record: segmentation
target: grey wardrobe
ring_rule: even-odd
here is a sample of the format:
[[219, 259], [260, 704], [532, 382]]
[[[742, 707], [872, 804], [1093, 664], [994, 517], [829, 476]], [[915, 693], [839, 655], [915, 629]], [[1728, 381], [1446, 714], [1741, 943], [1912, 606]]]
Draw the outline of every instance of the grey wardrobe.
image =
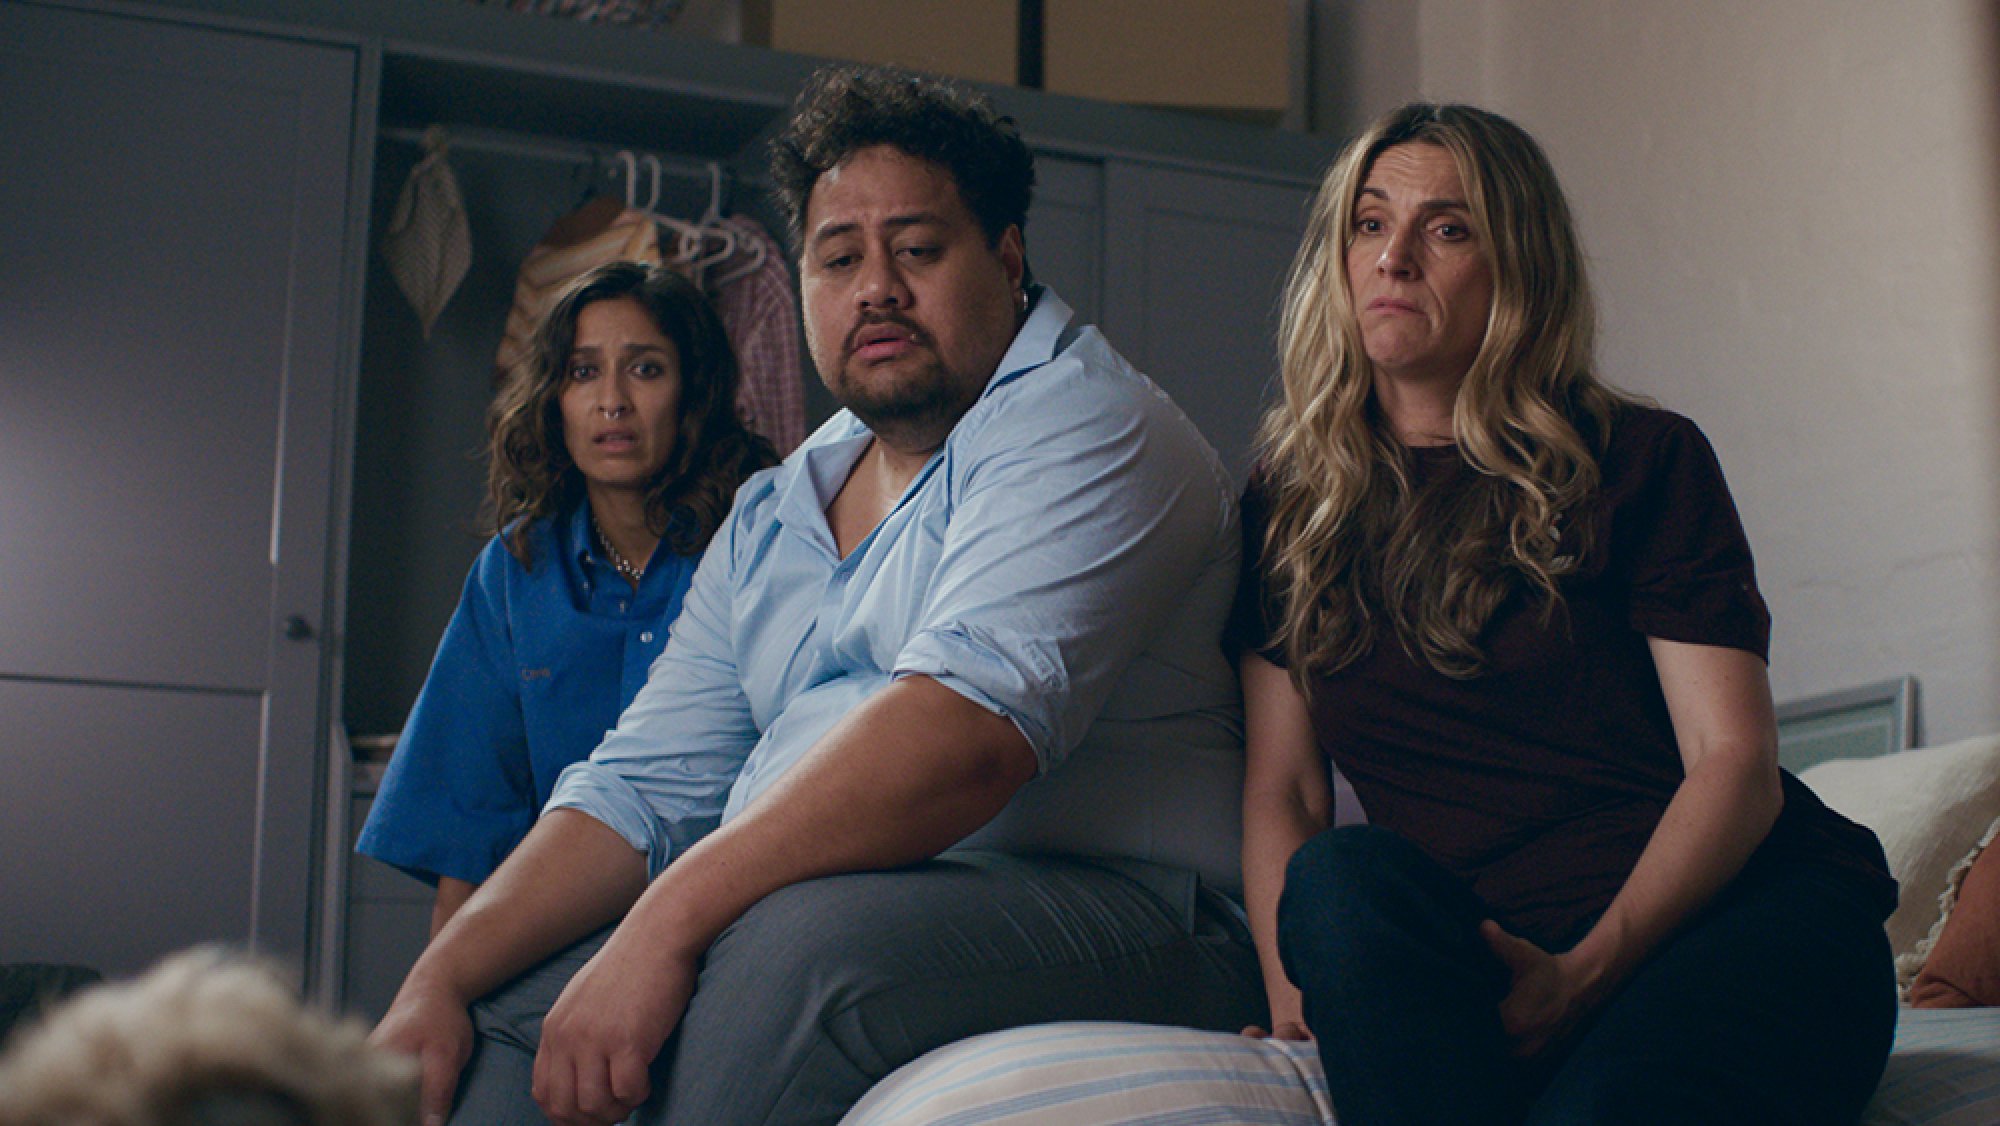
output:
[[336, 445], [355, 52], [320, 45], [9, 2], [0, 12], [0, 442], [0, 916], [0, 960], [81, 963], [111, 974], [136, 970], [169, 949], [206, 939], [253, 943], [294, 963], [307, 955], [325, 687], [331, 497]]

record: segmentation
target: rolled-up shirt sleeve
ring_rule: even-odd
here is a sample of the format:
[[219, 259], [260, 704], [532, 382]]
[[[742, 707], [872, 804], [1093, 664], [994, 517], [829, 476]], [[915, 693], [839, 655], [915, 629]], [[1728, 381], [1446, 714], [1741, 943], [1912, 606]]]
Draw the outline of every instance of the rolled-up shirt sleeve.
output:
[[1080, 344], [1100, 366], [1089, 372], [1061, 359], [1019, 392], [1033, 401], [969, 413], [948, 467], [953, 500], [939, 565], [925, 599], [920, 626], [897, 656], [894, 676], [927, 675], [1013, 722], [1031, 744], [1043, 772], [1056, 768], [1083, 737], [1131, 660], [1145, 650], [1230, 531], [1231, 500], [1220, 465], [1189, 422], [1162, 394], [1120, 362], [1097, 338]]
[[1751, 548], [1712, 444], [1692, 421], [1667, 412], [1656, 413], [1658, 433], [1642, 456], [1643, 474], [1633, 474], [1643, 482], [1615, 522], [1613, 566], [1628, 585], [1628, 617], [1633, 628], [1650, 637], [1671, 641], [1738, 648], [1768, 660], [1772, 619], [1757, 584]]
[[738, 675], [731, 630], [743, 521], [740, 503], [700, 563], [665, 650], [652, 666], [646, 683], [590, 758], [566, 768], [558, 778], [545, 810], [576, 809], [604, 823], [646, 857], [649, 880], [719, 824], [728, 793], [759, 735]]

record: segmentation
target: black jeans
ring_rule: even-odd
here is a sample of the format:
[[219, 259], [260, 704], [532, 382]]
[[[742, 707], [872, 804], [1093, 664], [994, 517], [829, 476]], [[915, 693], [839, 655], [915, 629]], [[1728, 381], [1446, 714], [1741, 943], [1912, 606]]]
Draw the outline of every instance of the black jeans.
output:
[[1842, 873], [1814, 865], [1758, 859], [1682, 932], [1651, 958], [1571, 1041], [1528, 1062], [1512, 1057], [1496, 1011], [1511, 981], [1508, 972], [1475, 929], [1491, 912], [1466, 886], [1411, 843], [1381, 827], [1360, 826], [1327, 831], [1305, 844], [1290, 862], [1277, 925], [1286, 972], [1301, 989], [1341, 1126], [1651, 1124], [1843, 1126], [1855, 1122], [1882, 1074], [1896, 1020], [1894, 972], [1881, 920]]

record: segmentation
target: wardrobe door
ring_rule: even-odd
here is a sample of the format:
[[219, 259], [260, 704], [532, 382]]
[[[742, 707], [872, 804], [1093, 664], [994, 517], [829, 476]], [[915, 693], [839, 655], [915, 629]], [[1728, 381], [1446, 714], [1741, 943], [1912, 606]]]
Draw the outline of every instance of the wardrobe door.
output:
[[1107, 337], [1169, 393], [1212, 442], [1240, 483], [1248, 468], [1254, 431], [1265, 404], [1276, 394], [1278, 305], [1287, 271], [1301, 239], [1312, 193], [1306, 186], [1113, 162], [1106, 166], [1104, 325]]
[[1046, 284], [1062, 296], [1084, 324], [1100, 324], [1103, 226], [1103, 169], [1100, 163], [1042, 153], [1035, 154], [1037, 184], [1025, 234], [1028, 264], [1036, 280]]
[[323, 642], [354, 71], [355, 51], [33, 4], [0, 2], [0, 151], [10, 155], [0, 182], [0, 590], [0, 889], [0, 960], [77, 962], [119, 974], [197, 940], [251, 943], [286, 961], [304, 958], [311, 892], [317, 762], [324, 727]]

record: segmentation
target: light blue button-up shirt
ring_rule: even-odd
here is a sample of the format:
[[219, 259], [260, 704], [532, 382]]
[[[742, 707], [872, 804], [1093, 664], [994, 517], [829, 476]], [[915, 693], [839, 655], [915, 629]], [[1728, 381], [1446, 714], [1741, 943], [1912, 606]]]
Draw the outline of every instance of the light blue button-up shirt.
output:
[[824, 513], [873, 437], [851, 413], [839, 412], [781, 466], [750, 478], [700, 566], [670, 640], [644, 687], [593, 755], [563, 773], [547, 808], [576, 808], [601, 820], [647, 856], [652, 875], [721, 822], [740, 814], [848, 712], [900, 676], [927, 675], [1016, 724], [1037, 756], [1042, 774], [971, 841], [984, 847], [1121, 856], [1194, 868], [1224, 887], [1236, 887], [1241, 769], [1240, 702], [1218, 637], [1232, 597], [1240, 548], [1231, 482], [1212, 450], [1177, 407], [1044, 290], [986, 389], [878, 527], [843, 560]]

